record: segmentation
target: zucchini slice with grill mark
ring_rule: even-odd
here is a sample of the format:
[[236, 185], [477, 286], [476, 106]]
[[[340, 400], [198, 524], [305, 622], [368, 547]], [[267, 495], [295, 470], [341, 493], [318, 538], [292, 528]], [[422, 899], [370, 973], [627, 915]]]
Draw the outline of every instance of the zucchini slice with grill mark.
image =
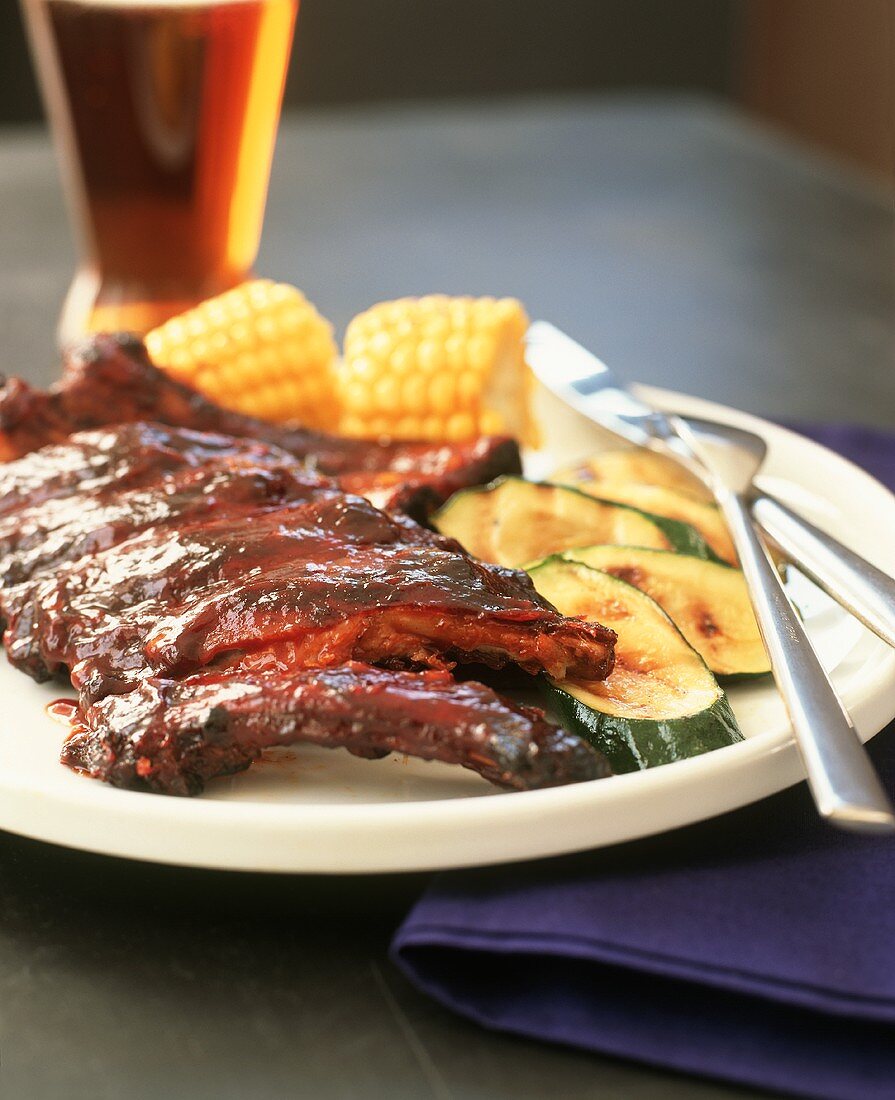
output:
[[[686, 493], [695, 499], [711, 503], [713, 498], [705, 485], [680, 463], [664, 455], [643, 449], [630, 449], [599, 452], [583, 460], [564, 466], [553, 475], [552, 480], [562, 483], [575, 484], [586, 482], [612, 484], [635, 483], [643, 485], [658, 486]], [[594, 493], [599, 496], [599, 486], [594, 484]]]
[[696, 500], [684, 493], [660, 486], [625, 483], [580, 481], [575, 483], [575, 487], [601, 499], [629, 505], [650, 513], [688, 524], [698, 531], [718, 559], [732, 565], [738, 565], [737, 555], [726, 522], [717, 505]]
[[674, 550], [704, 559], [713, 559], [714, 555], [700, 535], [686, 524], [649, 514], [626, 505], [602, 501], [575, 488], [527, 481], [508, 476], [481, 488], [463, 490], [455, 494], [436, 512], [431, 521], [438, 531], [458, 540], [468, 552], [481, 559], [506, 566], [516, 566], [577, 546], [608, 543]]
[[618, 635], [615, 669], [605, 681], [585, 684], [545, 682], [547, 698], [567, 728], [579, 734], [605, 754], [615, 772], [629, 772], [689, 758], [743, 740], [725, 694], [697, 652], [693, 650], [664, 611], [644, 593], [616, 577], [579, 563], [553, 557], [529, 569], [536, 589], [565, 615], [581, 615], [614, 629]]
[[711, 671], [717, 676], [738, 678], [764, 675], [772, 671], [752, 608], [745, 579], [740, 571], [724, 564], [699, 560], [665, 551], [618, 546], [593, 546], [568, 550], [562, 556], [608, 573], [632, 585], [648, 595], [666, 612], [689, 643], [702, 657]]

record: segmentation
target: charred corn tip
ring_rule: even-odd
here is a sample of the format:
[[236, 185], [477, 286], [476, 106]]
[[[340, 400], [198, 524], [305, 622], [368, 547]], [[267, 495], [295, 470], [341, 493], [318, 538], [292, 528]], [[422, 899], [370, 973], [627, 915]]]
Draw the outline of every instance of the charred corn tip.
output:
[[331, 326], [297, 288], [263, 279], [246, 282], [170, 320], [148, 333], [144, 340], [151, 359], [159, 367], [226, 408], [274, 421], [296, 420], [308, 426], [333, 429], [337, 418], [333, 374], [337, 352]]
[[533, 434], [528, 405], [531, 377], [524, 359], [524, 336], [528, 326], [527, 315], [518, 300], [435, 295], [381, 303], [356, 316], [347, 327], [343, 359], [336, 372], [338, 398], [341, 410], [340, 431], [352, 436], [460, 440], [481, 434], [512, 433], [529, 442]]

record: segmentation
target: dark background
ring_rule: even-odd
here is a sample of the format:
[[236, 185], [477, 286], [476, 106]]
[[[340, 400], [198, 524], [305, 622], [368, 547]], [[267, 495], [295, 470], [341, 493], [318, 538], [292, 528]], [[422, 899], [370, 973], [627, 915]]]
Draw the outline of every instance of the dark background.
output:
[[[723, 97], [889, 182], [895, 181], [895, 0], [424, 0], [303, 0], [287, 95], [287, 108], [315, 105], [581, 91], [663, 90]], [[29, 122], [42, 117], [16, 0], [0, 0], [0, 121]]]
[[[323, 104], [508, 93], [636, 87], [697, 89], [726, 95], [732, 86], [731, 62], [736, 0], [303, 0], [286, 101], [290, 104]], [[40, 104], [25, 45], [17, 0], [2, 0], [0, 10], [0, 118], [30, 120], [40, 116]]]

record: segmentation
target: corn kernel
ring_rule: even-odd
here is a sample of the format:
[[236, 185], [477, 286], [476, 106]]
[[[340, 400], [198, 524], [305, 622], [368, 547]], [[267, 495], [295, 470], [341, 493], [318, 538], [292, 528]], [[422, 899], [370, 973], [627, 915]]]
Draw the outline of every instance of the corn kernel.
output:
[[417, 352], [417, 361], [420, 369], [426, 373], [435, 374], [443, 370], [446, 364], [445, 356], [443, 347], [435, 341], [430, 339], [424, 339], [419, 345]]
[[427, 408], [427, 379], [420, 374], [407, 376], [403, 381], [402, 388], [403, 407], [412, 414], [422, 414]]
[[445, 372], [437, 375], [432, 379], [429, 393], [430, 405], [434, 412], [445, 416], [451, 413], [456, 406], [456, 388], [454, 376]]
[[345, 435], [352, 436], [362, 436], [367, 428], [367, 424], [363, 417], [349, 414], [343, 415], [340, 423], [341, 429]]
[[393, 346], [393, 338], [389, 332], [381, 331], [374, 334], [370, 340], [369, 345], [371, 354], [378, 358], [386, 357], [392, 352]]
[[185, 348], [177, 348], [170, 353], [169, 362], [172, 370], [181, 371], [188, 371], [192, 365], [192, 361], [188, 353]]
[[457, 377], [457, 402], [460, 407], [470, 407], [474, 405], [480, 388], [480, 379], [473, 370], [463, 370]]
[[443, 438], [445, 433], [444, 423], [441, 417], [431, 416], [422, 419], [421, 424], [422, 438], [433, 439]]
[[349, 415], [357, 414], [358, 415], [362, 414], [368, 405], [368, 391], [366, 387], [362, 382], [354, 381], [345, 387], [342, 393], [342, 402]]
[[[449, 368], [455, 372], [463, 371], [467, 364], [467, 343], [465, 334], [457, 332], [452, 332], [445, 340], [445, 352]], [[474, 385], [478, 385], [477, 379]]]
[[390, 364], [391, 368], [396, 374], [403, 375], [407, 374], [414, 370], [416, 366], [416, 357], [415, 348], [412, 343], [401, 343], [394, 350], [391, 357]]
[[471, 368], [481, 374], [488, 373], [495, 354], [495, 342], [486, 334], [477, 332], [469, 338], [467, 346], [467, 355]]
[[457, 441], [469, 438], [476, 433], [476, 426], [472, 417], [469, 413], [464, 412], [460, 413], [456, 413], [449, 417], [446, 424], [446, 437], [452, 441]]
[[397, 405], [399, 393], [399, 387], [398, 380], [391, 375], [386, 374], [379, 377], [374, 385], [373, 394], [375, 408], [384, 413], [390, 413]]
[[202, 336], [206, 329], [206, 320], [202, 315], [196, 314], [188, 315], [184, 317], [188, 337], [194, 338]]

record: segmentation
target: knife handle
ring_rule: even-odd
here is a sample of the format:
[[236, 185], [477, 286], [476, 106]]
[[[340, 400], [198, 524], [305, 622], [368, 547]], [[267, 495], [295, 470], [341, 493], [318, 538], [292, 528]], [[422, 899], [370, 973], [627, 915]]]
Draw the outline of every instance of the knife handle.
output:
[[810, 789], [821, 815], [839, 827], [862, 832], [895, 832], [895, 813], [843, 705], [813, 649], [805, 630], [786, 594], [775, 567], [755, 529], [745, 498], [725, 490], [717, 496], [732, 533], [776, 682], [785, 704], [805, 766]]
[[772, 541], [779, 547], [784, 557], [798, 567], [825, 592], [889, 645], [895, 647], [895, 580], [832, 537], [800, 517], [779, 501], [762, 493], [751, 500], [752, 515]]

